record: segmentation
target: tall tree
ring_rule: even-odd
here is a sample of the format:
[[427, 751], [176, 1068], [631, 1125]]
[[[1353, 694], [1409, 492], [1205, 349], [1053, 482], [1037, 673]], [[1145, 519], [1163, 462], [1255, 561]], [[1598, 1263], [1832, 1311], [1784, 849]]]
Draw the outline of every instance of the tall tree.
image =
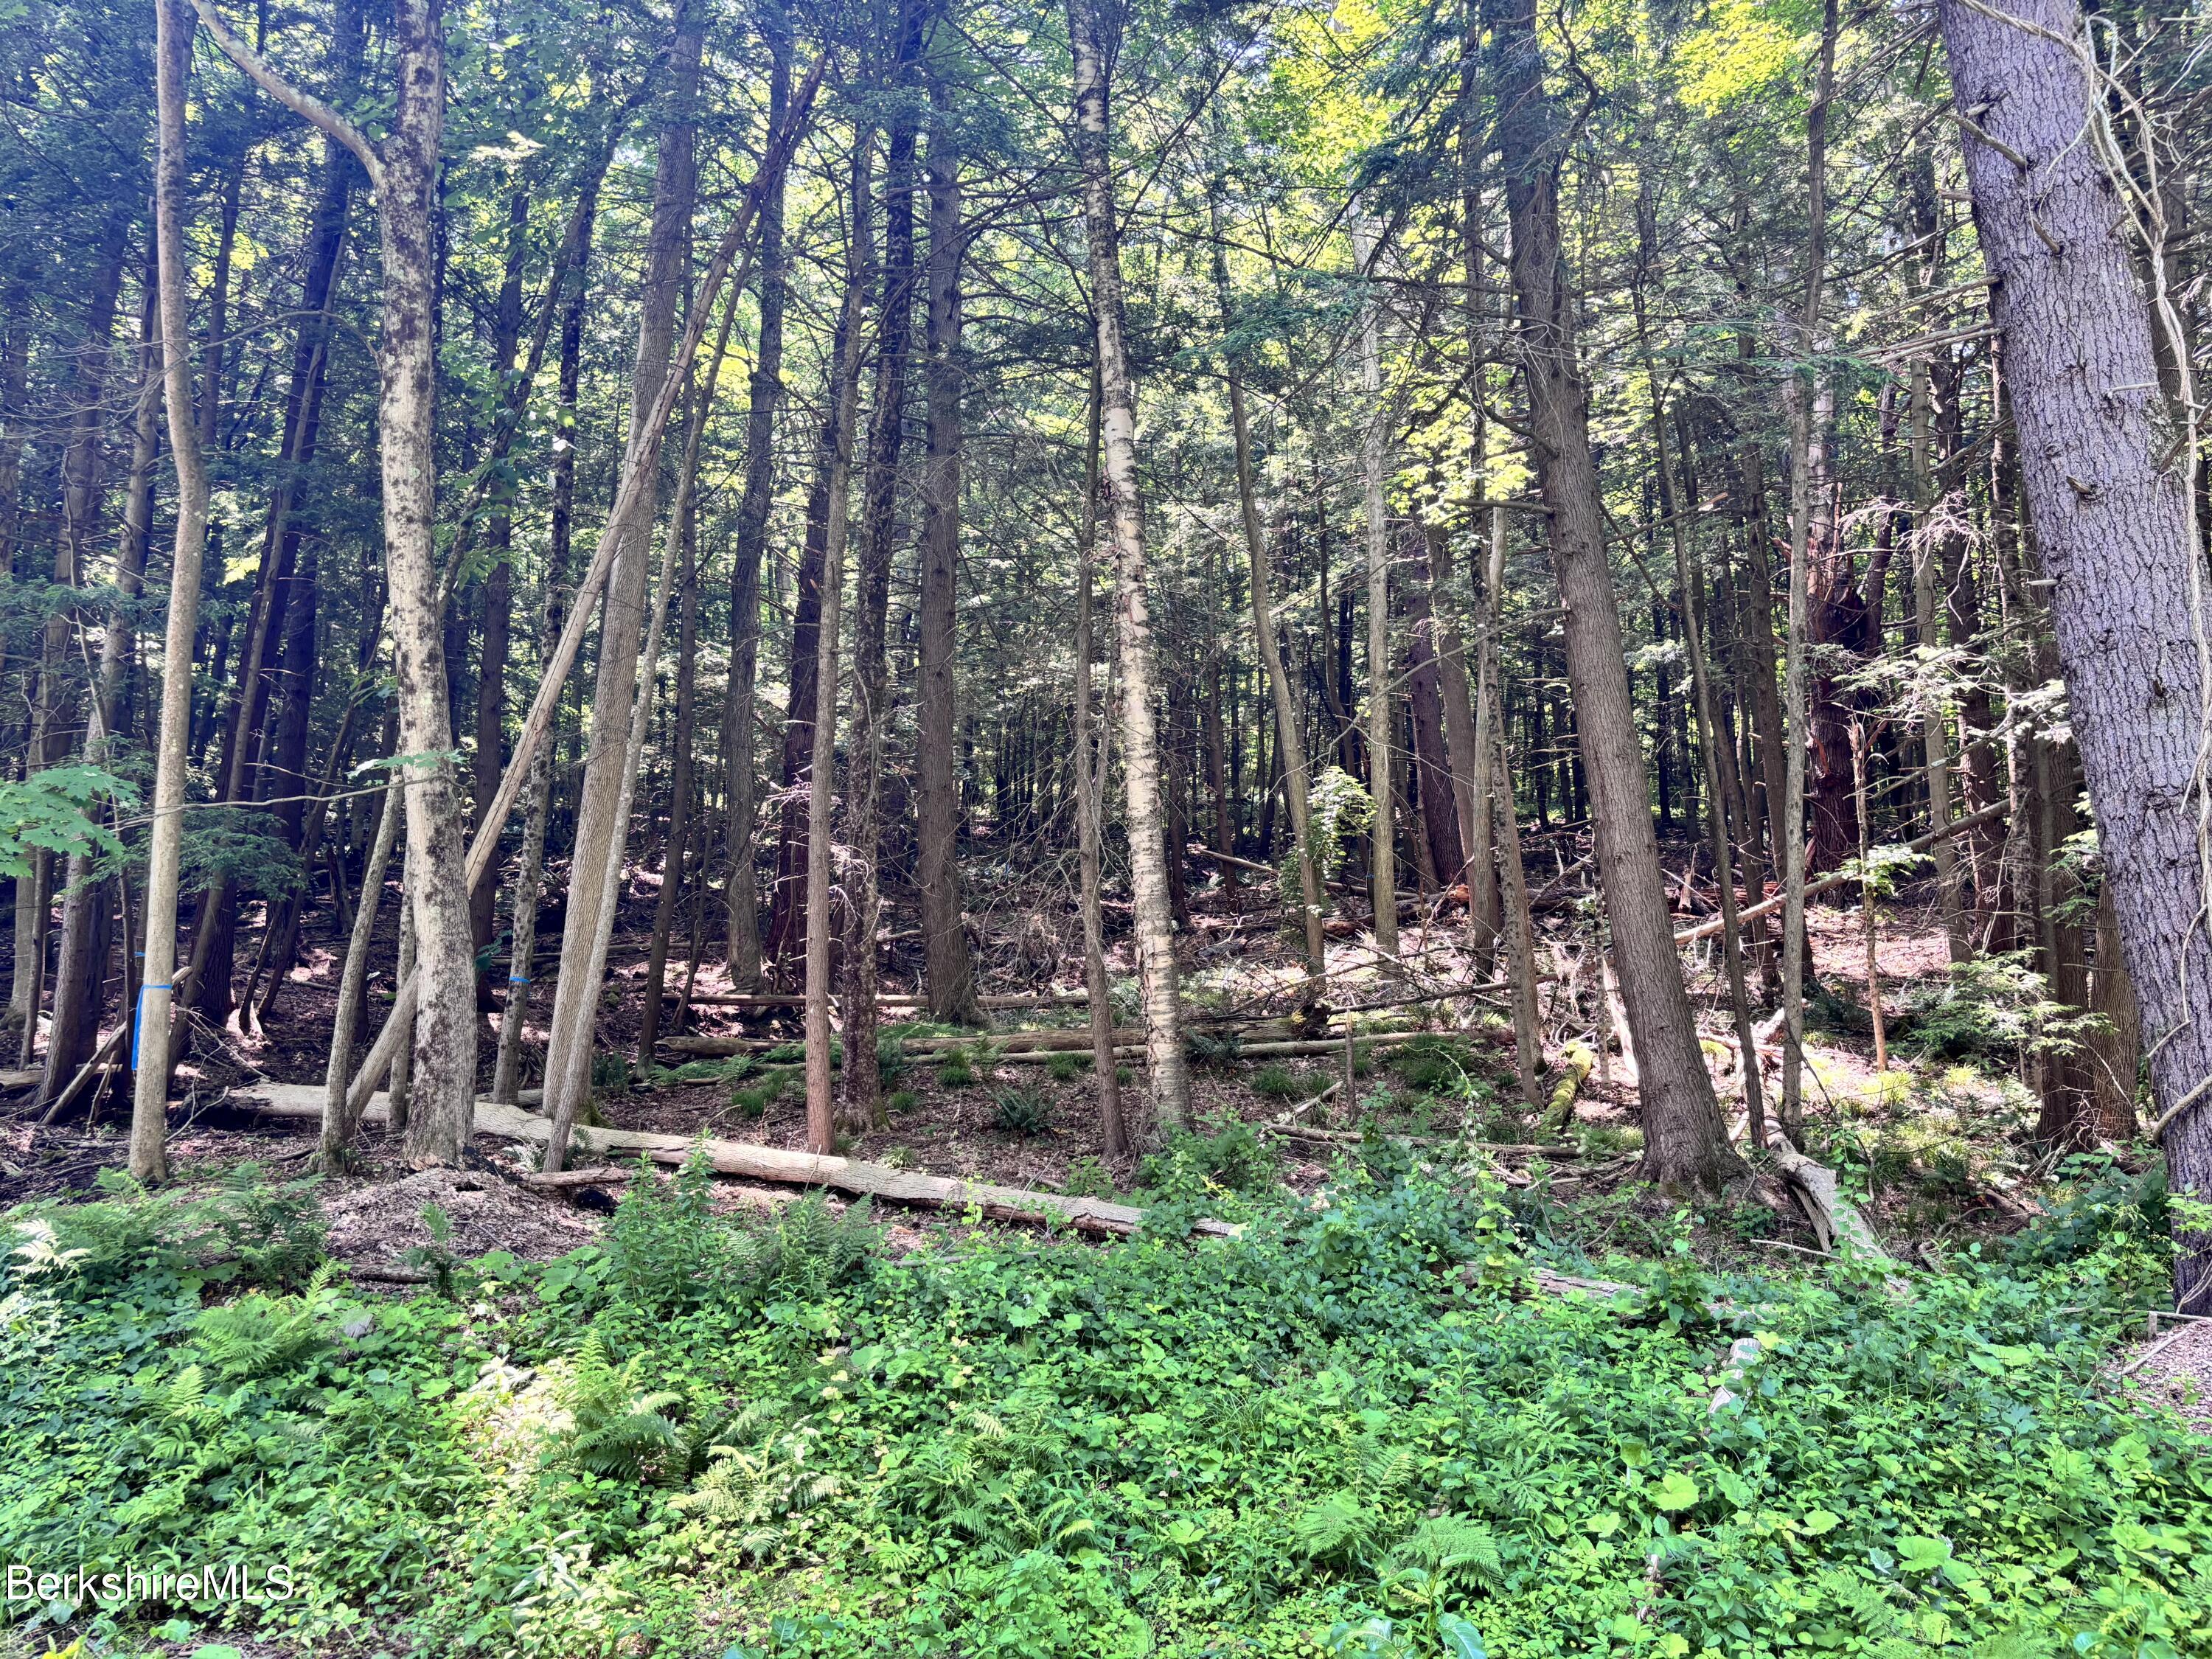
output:
[[[2172, 1190], [2212, 1200], [2212, 1115], [2203, 1104], [2212, 1072], [2212, 948], [2202, 921], [2212, 877], [2205, 847], [2200, 757], [2212, 688], [2204, 642], [2203, 559], [2194, 496], [2195, 410], [2185, 384], [2177, 407], [2160, 392], [2156, 338], [2179, 338], [2177, 301], [2162, 285], [2162, 247], [2152, 247], [2150, 300], [2139, 287], [2130, 235], [2161, 236], [2160, 208], [2128, 174], [2108, 102], [2115, 94], [2087, 40], [2075, 0], [2027, 0], [2001, 14], [1957, 0], [1942, 0], [1937, 14], [1949, 58], [1978, 233], [1991, 277], [1991, 317], [2002, 335], [2021, 476], [2051, 591], [2051, 613], [2124, 955], [2138, 1000]], [[2189, 1233], [2176, 1258], [2176, 1304], [2185, 1313], [2212, 1311], [2212, 1236]]]
[[1075, 152], [1081, 179], [1100, 397], [1104, 518], [1115, 571], [1115, 632], [1121, 684], [1121, 732], [1135, 927], [1145, 1005], [1149, 1094], [1158, 1123], [1164, 1130], [1183, 1131], [1190, 1125], [1190, 1099], [1164, 844], [1154, 828], [1164, 823], [1143, 518], [1139, 492], [1133, 383], [1130, 368], [1109, 143], [1109, 66], [1112, 56], [1096, 0], [1068, 0], [1066, 12], [1074, 68]]
[[1604, 508], [1590, 445], [1589, 397], [1577, 338], [1576, 299], [1562, 254], [1559, 185], [1565, 131], [1547, 88], [1534, 0], [1502, 0], [1495, 16], [1497, 124], [1511, 232], [1510, 266], [1529, 418], [1528, 442], [1544, 504], [1553, 566], [1565, 611], [1565, 636], [1578, 742], [1589, 795], [1599, 875], [1640, 1077], [1645, 1177], [1664, 1183], [1716, 1187], [1741, 1166], [1728, 1146], [1703, 1059], [1674, 941], [1626, 666], [1619, 608], [1606, 550]]

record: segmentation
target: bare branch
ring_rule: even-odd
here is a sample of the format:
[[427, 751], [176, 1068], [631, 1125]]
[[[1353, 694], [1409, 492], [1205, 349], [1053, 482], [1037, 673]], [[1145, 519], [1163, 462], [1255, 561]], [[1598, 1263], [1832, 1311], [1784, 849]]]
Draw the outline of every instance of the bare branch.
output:
[[268, 62], [233, 33], [216, 13], [209, 0], [192, 0], [193, 9], [224, 53], [264, 91], [353, 153], [361, 161], [374, 185], [382, 185], [381, 155], [374, 143], [331, 106], [289, 84]]

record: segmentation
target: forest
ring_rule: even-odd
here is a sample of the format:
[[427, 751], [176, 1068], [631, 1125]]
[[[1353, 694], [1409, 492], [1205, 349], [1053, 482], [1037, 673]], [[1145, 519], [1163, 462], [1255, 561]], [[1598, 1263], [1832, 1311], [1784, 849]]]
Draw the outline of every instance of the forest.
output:
[[942, 1656], [2212, 1656], [2212, 616], [2208, 616], [2206, 19], [2130, 0], [10, 0], [0, 11], [0, 1655]]

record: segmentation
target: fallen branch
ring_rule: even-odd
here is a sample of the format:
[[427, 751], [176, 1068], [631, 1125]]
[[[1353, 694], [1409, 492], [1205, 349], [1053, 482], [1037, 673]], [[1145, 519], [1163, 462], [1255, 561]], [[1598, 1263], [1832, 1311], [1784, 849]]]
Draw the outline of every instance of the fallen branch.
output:
[[514, 1176], [514, 1179], [523, 1186], [542, 1189], [562, 1189], [601, 1184], [617, 1184], [631, 1180], [636, 1171], [617, 1166], [599, 1166], [590, 1168], [551, 1171], [524, 1171]]
[[[637, 1152], [657, 1163], [681, 1165], [698, 1149], [717, 1173], [836, 1190], [921, 1206], [958, 1211], [970, 1208], [992, 1219], [1034, 1224], [1058, 1223], [1086, 1233], [1126, 1237], [1136, 1232], [1144, 1220], [1142, 1209], [1091, 1198], [1044, 1193], [896, 1170], [861, 1161], [725, 1140], [579, 1126], [571, 1131], [571, 1144], [598, 1154]], [[324, 1109], [323, 1091], [306, 1085], [264, 1085], [238, 1103], [268, 1117], [319, 1121]], [[541, 1146], [550, 1138], [549, 1119], [481, 1098], [475, 1106], [477, 1132]], [[1235, 1236], [1240, 1230], [1235, 1224], [1201, 1218], [1194, 1231], [1216, 1236]], [[363, 1121], [381, 1121], [388, 1115], [388, 1097], [380, 1095], [369, 1103]]]
[[[1957, 820], [1905, 843], [1907, 853], [1924, 853], [1940, 842], [2003, 816], [2009, 810], [2007, 805], [1996, 805]], [[1860, 880], [1857, 872], [1845, 870], [1806, 883], [1803, 895], [1808, 899], [1838, 886]], [[1740, 908], [1737, 918], [1739, 925], [1771, 915], [1784, 908], [1787, 896], [1779, 895]], [[1720, 933], [1723, 922], [1717, 917], [1674, 934], [1674, 943], [1679, 946]]]

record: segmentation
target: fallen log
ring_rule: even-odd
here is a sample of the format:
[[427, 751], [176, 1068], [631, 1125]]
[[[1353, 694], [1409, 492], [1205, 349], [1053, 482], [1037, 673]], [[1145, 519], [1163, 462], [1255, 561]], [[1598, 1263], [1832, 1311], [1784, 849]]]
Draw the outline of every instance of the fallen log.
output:
[[514, 1177], [520, 1184], [534, 1188], [552, 1190], [600, 1184], [617, 1184], [631, 1180], [635, 1171], [617, 1166], [599, 1166], [550, 1172], [525, 1170]]
[[[2002, 803], [1964, 817], [1905, 843], [1907, 853], [1923, 853], [1945, 840], [2001, 817], [2010, 809]], [[1759, 920], [1784, 908], [1787, 895], [1779, 895], [1740, 908], [1737, 918], [1739, 924]], [[1808, 900], [1838, 886], [1860, 879], [1853, 872], [1838, 872], [1806, 883], [1803, 894]], [[1717, 917], [1676, 933], [1674, 940], [1678, 946], [1718, 933], [1724, 924]]]
[[[1137, 1207], [1091, 1198], [1038, 1192], [893, 1169], [853, 1159], [732, 1141], [577, 1126], [571, 1133], [571, 1145], [597, 1154], [639, 1152], [656, 1163], [682, 1164], [697, 1146], [716, 1173], [835, 1190], [921, 1206], [958, 1211], [972, 1208], [991, 1219], [1035, 1224], [1058, 1223], [1086, 1233], [1126, 1237], [1138, 1231], [1145, 1212]], [[240, 1105], [270, 1117], [319, 1121], [324, 1109], [324, 1091], [310, 1085], [264, 1085], [237, 1098]], [[475, 1106], [477, 1132], [540, 1146], [549, 1139], [550, 1120], [481, 1098]], [[1236, 1224], [1203, 1218], [1193, 1224], [1197, 1232], [1230, 1237], [1241, 1231]], [[388, 1114], [388, 1096], [378, 1095], [366, 1109], [364, 1121], [381, 1121]]]

